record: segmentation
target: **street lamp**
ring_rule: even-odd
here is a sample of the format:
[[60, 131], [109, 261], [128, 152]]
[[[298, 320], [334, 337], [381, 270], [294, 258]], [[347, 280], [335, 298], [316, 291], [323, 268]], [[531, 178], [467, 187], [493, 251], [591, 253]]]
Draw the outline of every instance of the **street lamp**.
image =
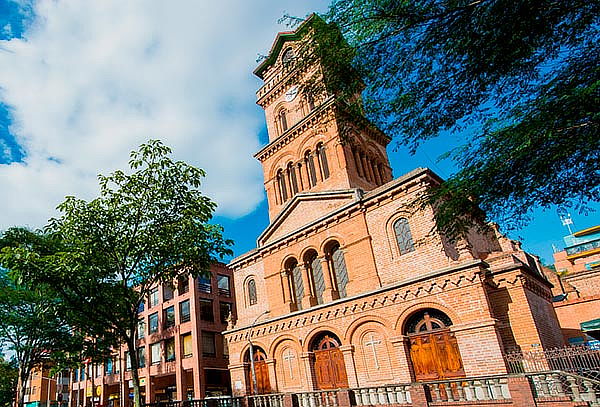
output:
[[251, 323], [250, 330], [248, 335], [249, 349], [250, 355], [251, 373], [253, 386], [252, 387], [251, 395], [255, 395], [257, 386], [257, 382], [256, 378], [254, 360], [254, 355], [253, 344], [251, 340], [251, 331], [261, 317], [270, 313], [270, 311], [266, 310], [256, 318], [252, 324]]

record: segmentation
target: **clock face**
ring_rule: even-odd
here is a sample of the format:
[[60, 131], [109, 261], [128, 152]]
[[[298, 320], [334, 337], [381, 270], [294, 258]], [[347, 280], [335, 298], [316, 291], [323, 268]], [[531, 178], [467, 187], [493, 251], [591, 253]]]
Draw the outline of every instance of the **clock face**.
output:
[[296, 86], [291, 87], [285, 94], [285, 100], [288, 102], [290, 102], [294, 100], [298, 93], [298, 86], [294, 85]]

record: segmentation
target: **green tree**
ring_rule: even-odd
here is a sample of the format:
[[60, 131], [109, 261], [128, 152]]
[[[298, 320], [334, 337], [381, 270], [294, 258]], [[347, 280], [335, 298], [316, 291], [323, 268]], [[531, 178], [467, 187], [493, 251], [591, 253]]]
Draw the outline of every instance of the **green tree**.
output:
[[[325, 18], [338, 26], [355, 52], [324, 49], [337, 64], [352, 62], [366, 86], [363, 96], [367, 117], [399, 143], [414, 152], [423, 141], [445, 134], [455, 135], [457, 148], [448, 153], [459, 169], [431, 198], [439, 208], [437, 223], [452, 233], [460, 229], [460, 219], [483, 219], [482, 207], [493, 219], [508, 227], [517, 227], [526, 222], [533, 208], [553, 205], [573, 205], [584, 210], [587, 202], [600, 200], [600, 138], [598, 134], [600, 118], [600, 2], [585, 0], [333, 0]], [[345, 83], [343, 70], [337, 70], [340, 74], [339, 83]], [[361, 83], [355, 82], [354, 90], [361, 90]]]
[[[90, 201], [69, 197], [58, 207], [63, 216], [50, 220], [45, 232], [60, 239], [64, 249], [49, 256], [12, 252], [14, 256], [19, 255], [21, 260], [22, 278], [42, 286], [56, 294], [69, 310], [69, 324], [103, 344], [99, 350], [116, 338], [127, 347], [131, 363], [135, 407], [141, 406], [138, 371], [139, 359], [136, 345], [139, 307], [147, 297], [151, 288], [163, 283], [171, 284], [180, 277], [208, 273], [210, 265], [218, 259], [230, 254], [231, 242], [223, 239], [221, 226], [209, 223], [216, 205], [199, 190], [205, 172], [180, 161], [175, 161], [169, 157], [171, 150], [158, 141], [150, 141], [130, 154], [130, 173], [119, 170], [107, 176], [99, 175], [100, 196]], [[33, 265], [26, 264], [30, 258]]]
[[[67, 352], [73, 347], [78, 347], [80, 342], [75, 339], [64, 318], [60, 311], [60, 304], [51, 296], [41, 290], [29, 288], [17, 282], [0, 268], [0, 345], [6, 346], [9, 351], [13, 352], [18, 370], [18, 384], [17, 401], [18, 405], [23, 405], [26, 382], [33, 368], [49, 361], [57, 352]], [[3, 266], [7, 263], [0, 261]]]
[[16, 392], [18, 374], [18, 370], [15, 359], [7, 360], [0, 356], [0, 407], [12, 407]]

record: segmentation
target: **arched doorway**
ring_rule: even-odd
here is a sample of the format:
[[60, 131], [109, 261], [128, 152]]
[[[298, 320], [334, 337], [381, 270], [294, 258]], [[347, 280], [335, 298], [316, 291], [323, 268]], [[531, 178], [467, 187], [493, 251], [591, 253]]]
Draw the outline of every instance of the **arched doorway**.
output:
[[248, 350], [245, 356], [247, 381], [249, 384], [251, 394], [263, 394], [270, 393], [271, 391], [268, 368], [266, 361], [267, 358], [265, 352], [259, 347], [254, 346], [254, 368], [256, 380], [256, 389], [254, 389], [254, 383], [251, 373], [250, 375], [251, 367], [249, 356], [250, 351]]
[[341, 344], [340, 340], [332, 333], [326, 332], [317, 336], [312, 342], [311, 350], [314, 352], [314, 367], [316, 382], [316, 387], [320, 390], [327, 389], [348, 388], [348, 383], [345, 365], [343, 355], [339, 348]]
[[448, 316], [436, 309], [425, 309], [414, 314], [405, 325], [405, 332], [409, 338], [410, 356], [415, 375], [416, 381], [423, 381], [465, 377], [463, 366], [456, 338], [449, 328], [453, 324]]

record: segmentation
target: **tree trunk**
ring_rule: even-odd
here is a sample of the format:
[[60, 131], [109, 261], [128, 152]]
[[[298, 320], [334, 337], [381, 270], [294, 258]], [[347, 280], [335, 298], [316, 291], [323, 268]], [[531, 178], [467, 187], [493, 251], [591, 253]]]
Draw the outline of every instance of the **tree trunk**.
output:
[[[134, 407], [141, 407], [142, 403], [140, 395], [140, 391], [139, 374], [138, 370], [139, 366], [139, 360], [137, 350], [135, 346], [135, 333], [133, 338], [127, 341], [128, 350], [131, 363], [131, 368], [132, 378], [134, 393]], [[136, 332], [133, 329], [132, 332]]]
[[18, 378], [18, 387], [16, 404], [20, 407], [24, 407], [24, 398], [26, 389], [28, 374], [22, 367], [23, 366], [19, 366], [18, 373], [19, 377]]

